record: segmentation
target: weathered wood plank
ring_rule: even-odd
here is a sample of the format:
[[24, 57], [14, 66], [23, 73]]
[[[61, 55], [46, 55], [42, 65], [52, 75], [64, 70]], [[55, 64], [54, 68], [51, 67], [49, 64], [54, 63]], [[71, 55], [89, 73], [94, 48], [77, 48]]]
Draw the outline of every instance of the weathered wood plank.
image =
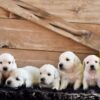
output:
[[[12, 49], [0, 49], [0, 54], [6, 52], [11, 53], [16, 59], [16, 61], [19, 67], [22, 67], [26, 65], [33, 65], [38, 67], [42, 66], [42, 65], [47, 63], [54, 64], [56, 67], [58, 63], [58, 58], [61, 53], [62, 52], [55, 52], [41, 51], [35, 50], [37, 51], [33, 50], [26, 50]], [[84, 58], [85, 57], [89, 54], [93, 54], [91, 53], [85, 54], [81, 53], [77, 53], [75, 52], [80, 58], [82, 61]]]
[[[52, 14], [54, 14], [61, 17], [67, 21], [70, 22], [88, 23], [95, 23], [100, 24], [100, 0], [73, 0], [75, 1], [71, 0], [47, 0], [49, 1], [45, 0], [20, 0], [26, 2], [32, 5], [36, 5], [35, 6], [43, 9], [51, 13]], [[3, 11], [0, 7], [0, 17], [3, 18], [7, 18], [8, 16], [8, 12], [4, 10]]]
[[0, 8], [0, 18], [8, 18], [9, 14], [9, 12], [8, 11], [3, 9], [4, 8]]
[[32, 5], [37, 5], [35, 6], [43, 9], [51, 13], [52, 14], [54, 14], [60, 16], [66, 20], [66, 21], [73, 22], [88, 23], [96, 23], [100, 24], [100, 0], [20, 0], [26, 2]]
[[63, 36], [67, 37], [87, 46], [92, 48], [98, 51], [100, 50], [100, 45], [98, 43], [100, 42], [99, 39], [100, 35], [98, 34], [92, 34], [92, 38], [89, 38], [88, 40], [87, 36], [91, 36], [88, 34], [92, 33], [90, 31], [82, 30], [81, 30], [77, 27], [79, 29], [74, 28], [71, 26], [70, 25], [70, 24], [66, 22], [61, 18], [54, 15], [50, 14], [49, 13], [34, 6], [31, 6], [22, 2], [10, 0], [5, 0], [7, 1], [0, 0], [0, 6], [5, 9], [9, 11], [30, 21], [39, 25], [43, 26], [43, 27], [48, 29]]
[[[41, 50], [54, 51], [58, 51], [62, 52], [68, 50], [70, 50], [81, 53], [95, 53], [97, 52], [93, 50], [84, 46], [69, 39], [54, 33], [55, 32], [50, 31], [35, 24], [24, 20], [7, 19], [0, 19], [0, 47], [4, 46], [8, 46], [10, 48], [24, 49], [35, 50]], [[98, 25], [91, 25], [87, 24], [85, 25], [81, 24], [77, 24], [79, 28], [83, 28], [82, 27], [89, 29], [88, 28], [95, 32], [97, 30], [98, 35], [100, 32], [99, 30], [100, 26]]]
[[23, 2], [10, 0], [5, 0], [7, 1], [0, 0], [0, 6], [5, 9], [19, 16], [28, 20], [44, 27], [58, 33], [59, 34], [66, 36], [70, 38], [72, 38], [77, 41], [81, 40], [83, 36], [91, 34], [91, 32], [89, 31], [77, 29], [73, 28], [72, 25], [64, 21], [63, 19], [49, 13], [41, 9], [34, 6], [32, 6], [28, 4]]

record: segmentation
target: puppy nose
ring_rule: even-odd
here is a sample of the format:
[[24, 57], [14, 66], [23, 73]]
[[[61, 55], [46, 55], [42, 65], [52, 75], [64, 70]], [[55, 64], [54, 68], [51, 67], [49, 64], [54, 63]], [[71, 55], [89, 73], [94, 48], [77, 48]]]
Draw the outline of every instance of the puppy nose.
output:
[[7, 71], [7, 67], [3, 67], [3, 70], [6, 71]]
[[10, 79], [8, 82], [7, 80], [7, 85], [10, 85], [11, 83]]
[[45, 80], [45, 78], [41, 78], [41, 82], [44, 82]]
[[63, 64], [61, 63], [60, 62], [59, 67], [62, 71], [63, 67]]
[[89, 66], [91, 67], [91, 70], [95, 70], [95, 69], [94, 65]]

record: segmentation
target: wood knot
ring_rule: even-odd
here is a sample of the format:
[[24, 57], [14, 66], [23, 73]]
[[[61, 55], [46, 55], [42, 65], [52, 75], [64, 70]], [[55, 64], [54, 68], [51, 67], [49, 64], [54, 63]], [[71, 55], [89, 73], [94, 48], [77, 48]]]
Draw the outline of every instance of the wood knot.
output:
[[82, 37], [85, 37], [85, 39], [90, 38], [93, 33], [93, 32], [85, 30], [81, 30], [81, 33]]
[[10, 47], [9, 43], [2, 42], [1, 44], [0, 42], [0, 48], [10, 48]]

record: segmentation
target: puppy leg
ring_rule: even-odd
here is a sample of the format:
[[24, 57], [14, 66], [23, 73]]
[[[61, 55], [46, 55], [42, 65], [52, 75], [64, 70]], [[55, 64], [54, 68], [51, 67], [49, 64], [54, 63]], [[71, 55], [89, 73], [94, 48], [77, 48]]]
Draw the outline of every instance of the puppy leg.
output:
[[53, 84], [53, 89], [59, 90], [60, 80], [60, 78], [56, 78]]
[[69, 81], [65, 79], [62, 79], [61, 82], [60, 90], [62, 90], [66, 88], [67, 88], [67, 87], [69, 83]]
[[83, 88], [84, 90], [88, 89], [88, 84], [86, 80], [87, 79], [83, 79]]
[[75, 81], [74, 86], [74, 90], [76, 90], [80, 87], [82, 82], [81, 83], [81, 79], [80, 81], [79, 79]]
[[97, 85], [100, 89], [100, 79], [98, 79], [97, 81]]
[[30, 80], [26, 80], [25, 85], [26, 83], [26, 87], [31, 87], [32, 85], [32, 81]]

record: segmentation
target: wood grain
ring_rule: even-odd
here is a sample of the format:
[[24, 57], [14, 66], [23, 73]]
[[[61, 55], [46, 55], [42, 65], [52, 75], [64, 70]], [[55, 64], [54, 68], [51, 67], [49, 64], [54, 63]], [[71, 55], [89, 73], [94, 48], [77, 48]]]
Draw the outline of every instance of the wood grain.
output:
[[[22, 67], [28, 65], [33, 65], [39, 67], [43, 65], [44, 64], [48, 64], [49, 63], [55, 65], [57, 68], [58, 63], [58, 59], [60, 54], [62, 53], [60, 52], [53, 52], [45, 51], [31, 50], [26, 50], [12, 49], [0, 49], [0, 54], [3, 53], [7, 52], [12, 54], [15, 58], [18, 65], [18, 67]], [[88, 55], [93, 53], [84, 54], [82, 53], [78, 53], [74, 52], [80, 57], [81, 61]]]
[[0, 8], [0, 18], [8, 18], [9, 14], [9, 12], [8, 11], [3, 9], [4, 8]]
[[[68, 50], [70, 50], [81, 53], [94, 53], [97, 52], [80, 44], [69, 39], [54, 33], [55, 32], [53, 32], [41, 27], [41, 26], [35, 24], [24, 20], [7, 19], [0, 19], [0, 47], [2, 47], [6, 46], [10, 48], [22, 49], [35, 50], [53, 51], [57, 51], [62, 52]], [[84, 25], [79, 24], [78, 26], [80, 27], [89, 28], [91, 29], [91, 27], [93, 31], [98, 30], [98, 34], [99, 32], [99, 30], [100, 26], [96, 25]]]
[[[70, 22], [86, 23], [91, 23], [100, 24], [100, 0], [73, 0], [75, 1], [71, 0], [47, 0], [49, 1], [45, 0], [21, 0], [19, 1], [23, 1], [40, 8], [45, 10], [52, 14], [54, 14], [61, 17], [67, 21]], [[0, 7], [0, 17], [6, 18], [4, 17], [6, 17], [8, 12], [3, 10]]]
[[54, 14], [63, 18], [67, 21], [70, 22], [88, 23], [95, 23], [100, 24], [100, 0], [20, 0], [26, 2], [32, 5], [36, 5], [36, 7], [38, 7], [47, 11], [52, 14]]
[[[91, 32], [91, 31], [87, 31], [82, 29], [82, 30], [77, 27], [77, 25], [75, 26], [79, 29], [76, 29], [73, 25], [73, 29], [71, 26], [68, 25], [71, 25], [66, 22], [61, 18], [51, 14], [34, 6], [33, 7], [27, 4], [25, 4], [22, 2], [15, 1], [11, 0], [5, 0], [7, 1], [0, 0], [0, 6], [5, 9], [9, 11], [26, 19], [32, 22], [42, 26], [43, 27], [48, 29], [63, 36], [67, 37], [73, 40], [78, 42], [79, 43], [83, 44], [98, 51], [100, 50], [99, 40], [100, 34], [98, 34], [92, 32], [93, 33], [92, 36], [93, 37], [88, 37]], [[84, 34], [84, 38], [83, 36]]]

